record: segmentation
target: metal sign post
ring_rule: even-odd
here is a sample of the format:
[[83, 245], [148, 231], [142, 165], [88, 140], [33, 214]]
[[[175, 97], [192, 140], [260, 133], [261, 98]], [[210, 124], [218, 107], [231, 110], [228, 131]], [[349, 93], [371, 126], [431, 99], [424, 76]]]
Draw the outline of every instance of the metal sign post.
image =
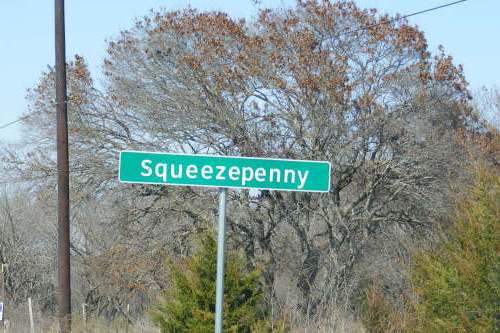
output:
[[219, 188], [219, 204], [217, 254], [215, 333], [222, 333], [223, 319], [224, 269], [225, 236], [226, 202], [227, 188], [292, 191], [307, 192], [329, 192], [331, 167], [330, 163], [326, 161], [296, 160], [267, 158], [181, 154], [131, 151], [121, 151], [120, 156], [118, 180], [124, 183], [214, 187]]
[[6, 297], [5, 290], [5, 278], [4, 276], [6, 269], [5, 270], [6, 265], [1, 263], [0, 268], [0, 329], [3, 329], [3, 332], [5, 332], [5, 328], [6, 324], [5, 323], [4, 312], [4, 308], [6, 301], [5, 302]]
[[219, 207], [218, 228], [217, 251], [217, 265], [216, 288], [216, 304], [215, 327], [215, 333], [222, 333], [223, 311], [223, 304], [224, 282], [224, 263], [225, 241], [225, 230], [226, 208], [226, 199], [227, 189], [222, 187], [219, 191]]

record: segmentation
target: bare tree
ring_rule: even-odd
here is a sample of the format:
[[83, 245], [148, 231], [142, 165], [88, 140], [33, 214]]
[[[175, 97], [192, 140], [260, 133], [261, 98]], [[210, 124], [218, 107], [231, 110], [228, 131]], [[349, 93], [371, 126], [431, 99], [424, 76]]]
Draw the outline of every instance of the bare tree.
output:
[[4, 188], [0, 200], [0, 262], [7, 265], [5, 276], [5, 286], [7, 299], [14, 304], [25, 303], [28, 297], [34, 298], [44, 311], [53, 311], [55, 306], [55, 282], [53, 273], [55, 251], [53, 240], [55, 230], [51, 214], [45, 214], [42, 208], [33, 204], [32, 198], [26, 196], [24, 191], [9, 192]]
[[495, 87], [489, 89], [484, 86], [482, 89], [475, 92], [474, 97], [473, 104], [476, 112], [489, 123], [493, 127], [500, 130], [500, 90]]
[[[287, 10], [262, 10], [256, 20], [249, 23], [233, 20], [221, 12], [201, 13], [191, 9], [178, 12], [154, 12], [110, 42], [104, 66], [105, 82], [102, 90], [94, 85], [83, 59], [77, 56], [68, 66], [71, 166], [73, 206], [92, 207], [98, 212], [112, 205], [115, 213], [95, 218], [114, 222], [114, 234], [108, 241], [95, 243], [88, 267], [105, 277], [113, 271], [108, 260], [123, 262], [132, 257], [139, 262], [150, 248], [139, 246], [143, 240], [154, 241], [181, 256], [189, 249], [188, 235], [210, 225], [214, 208], [213, 191], [197, 189], [158, 188], [116, 184], [118, 150], [128, 149], [325, 160], [332, 161], [332, 190], [325, 194], [231, 191], [229, 213], [232, 245], [243, 248], [252, 266], [263, 266], [265, 279], [271, 297], [284, 298], [273, 285], [286, 276], [296, 290], [301, 309], [309, 311], [349, 296], [356, 283], [355, 274], [359, 264], [381, 235], [395, 229], [407, 233], [426, 226], [447, 212], [450, 182], [462, 176], [459, 171], [465, 158], [455, 134], [459, 131], [474, 131], [479, 125], [468, 104], [469, 96], [462, 72], [443, 51], [431, 58], [423, 33], [403, 20], [377, 15], [375, 11], [362, 10], [349, 1], [335, 2], [299, 1], [295, 7]], [[42, 76], [39, 84], [29, 95], [31, 116], [24, 123], [29, 129], [25, 152], [9, 150], [3, 155], [10, 175], [38, 181], [40, 192], [54, 187], [53, 125], [53, 74], [51, 70]], [[182, 246], [166, 245], [171, 238], [157, 236], [168, 231]], [[95, 235], [83, 232], [82, 245]], [[152, 278], [132, 275], [142, 281]]]

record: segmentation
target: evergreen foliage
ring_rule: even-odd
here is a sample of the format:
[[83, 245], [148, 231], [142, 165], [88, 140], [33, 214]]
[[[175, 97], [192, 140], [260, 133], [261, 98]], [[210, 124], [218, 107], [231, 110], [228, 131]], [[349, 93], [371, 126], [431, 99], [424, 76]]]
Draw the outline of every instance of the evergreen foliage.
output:
[[[171, 275], [171, 288], [166, 291], [160, 303], [151, 314], [156, 325], [160, 327], [162, 333], [198, 333], [213, 332], [214, 328], [215, 314], [216, 268], [216, 243], [212, 235], [205, 235], [200, 242], [200, 248], [191, 258], [180, 264], [168, 263]], [[257, 271], [247, 273], [244, 267], [244, 261], [240, 256], [229, 253], [226, 256], [225, 271], [223, 316], [223, 332], [242, 333], [264, 331], [267, 325], [266, 314], [262, 300], [262, 292], [259, 280], [261, 274]]]
[[493, 332], [500, 329], [500, 175], [480, 170], [469, 199], [463, 201], [459, 208], [456, 222], [451, 233], [451, 237], [446, 240], [435, 251], [422, 253], [417, 256], [412, 278], [415, 285], [419, 301], [416, 305], [417, 327], [411, 331], [428, 333], [437, 332]]

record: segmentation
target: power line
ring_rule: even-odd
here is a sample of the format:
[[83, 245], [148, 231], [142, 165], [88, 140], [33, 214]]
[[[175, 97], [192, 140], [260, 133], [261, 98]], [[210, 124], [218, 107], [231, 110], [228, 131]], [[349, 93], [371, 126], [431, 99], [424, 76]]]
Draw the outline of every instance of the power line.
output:
[[15, 120], [0, 126], [0, 130], [4, 129], [19, 122], [28, 118], [32, 115], [31, 114], [19, 118]]
[[[42, 110], [38, 110], [26, 115], [22, 116], [17, 119], [2, 125], [0, 125], [0, 130], [4, 129], [19, 122], [27, 119], [37, 114], [42, 112]], [[55, 106], [60, 103], [50, 103], [54, 106]], [[69, 102], [62, 102], [67, 104]]]
[[[386, 22], [380, 22], [370, 25], [364, 26], [360, 28], [351, 31], [347, 30], [345, 34], [346, 35], [352, 34], [361, 31], [366, 30], [379, 25], [390, 23], [405, 19], [414, 16], [434, 11], [447, 7], [455, 5], [465, 2], [469, 0], [460, 0], [448, 3], [438, 6], [419, 11], [411, 13], [398, 17], [396, 17]], [[28, 115], [19, 118], [6, 124], [0, 125], [0, 130], [4, 129], [19, 122], [29, 118], [39, 112], [35, 112]], [[58, 103], [54, 103], [55, 106]], [[63, 102], [66, 103], [68, 102]]]
[[469, 0], [458, 0], [460, 1], [456, 1], [445, 4], [431, 8], [424, 10], [423, 10], [409, 14], [402, 16], [401, 19], [404, 19], [413, 16], [425, 13], [432, 11], [441, 9], [447, 7], [451, 6], [468, 1]]
[[369, 29], [376, 26], [384, 24], [396, 22], [396, 21], [403, 20], [410, 17], [434, 11], [447, 7], [455, 5], [465, 2], [469, 0], [458, 0], [460, 1], [456, 1], [448, 3], [438, 6], [415, 12], [411, 13], [398, 17], [396, 17], [388, 21], [384, 22], [379, 22], [374, 24], [361, 27], [361, 28], [350, 31], [346, 31], [346, 35], [350, 34]]

